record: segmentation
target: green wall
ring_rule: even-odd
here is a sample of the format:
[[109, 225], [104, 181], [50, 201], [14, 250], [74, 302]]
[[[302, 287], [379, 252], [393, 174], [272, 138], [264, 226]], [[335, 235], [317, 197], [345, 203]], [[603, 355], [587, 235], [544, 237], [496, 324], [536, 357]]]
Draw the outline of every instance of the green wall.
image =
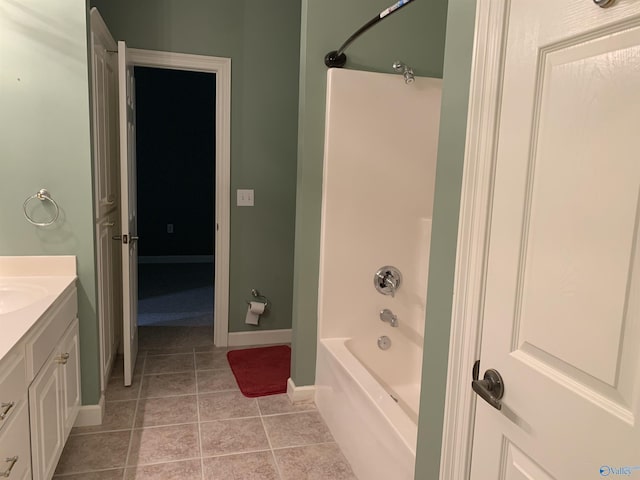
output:
[[[444, 55], [444, 85], [438, 156], [425, 337], [422, 384], [429, 387], [422, 390], [415, 479], [420, 480], [436, 480], [439, 475], [441, 444], [458, 221], [465, 137], [476, 0], [448, 0], [437, 3], [416, 2], [367, 33], [348, 49], [349, 68], [391, 72], [390, 64], [397, 59], [413, 66], [418, 75], [441, 76]], [[303, 0], [302, 21], [297, 196], [293, 318], [294, 332], [292, 376], [297, 385], [314, 383], [317, 297], [325, 94], [326, 89], [325, 70], [322, 60], [325, 53], [336, 48], [359, 26], [388, 4], [388, 0], [372, 2], [349, 2], [350, 8], [337, 0]], [[333, 12], [341, 12], [337, 19]]]
[[[292, 377], [297, 386], [314, 384], [316, 345], [320, 226], [326, 80], [325, 53], [338, 48], [353, 32], [392, 3], [388, 0], [302, 0], [302, 19], [298, 148], [297, 195], [293, 315], [294, 336], [293, 343]], [[400, 60], [413, 67], [416, 75], [442, 77], [447, 0], [426, 1], [415, 1], [386, 19], [364, 34], [347, 49], [347, 68], [391, 73], [393, 61]]]
[[416, 473], [416, 480], [437, 480], [439, 475], [441, 444], [448, 359], [448, 352], [452, 306], [460, 200], [466, 132], [469, 87], [474, 34], [476, 0], [450, 0], [448, 12], [442, 99], [430, 258], [422, 378]]
[[[296, 176], [296, 151], [300, 16], [300, 2], [295, 0], [224, 0], [93, 0], [92, 5], [97, 7], [116, 40], [126, 40], [128, 47], [232, 58], [231, 225], [229, 331], [248, 331], [256, 328], [244, 324], [246, 301], [251, 299], [250, 289], [256, 288], [271, 300], [270, 312], [262, 316], [260, 329], [291, 328], [292, 285]], [[255, 192], [255, 207], [235, 207], [235, 191], [239, 188], [253, 188]]]
[[[99, 397], [99, 370], [93, 230], [89, 99], [85, 0], [22, 0], [18, 2], [0, 0], [0, 223], [0, 255], [76, 255], [78, 260], [80, 341], [82, 361], [82, 391], [84, 404], [96, 404]], [[60, 207], [60, 219], [52, 227], [34, 227], [23, 218], [22, 207], [24, 200], [41, 188], [47, 188]]]

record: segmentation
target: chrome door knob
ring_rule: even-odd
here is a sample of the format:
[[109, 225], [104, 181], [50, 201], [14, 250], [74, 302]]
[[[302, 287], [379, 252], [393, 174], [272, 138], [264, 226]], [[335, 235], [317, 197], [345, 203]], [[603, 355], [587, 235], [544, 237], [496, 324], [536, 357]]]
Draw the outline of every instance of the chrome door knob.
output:
[[479, 361], [476, 361], [473, 368], [472, 381], [472, 387], [475, 393], [477, 394], [493, 407], [500, 411], [502, 407], [501, 400], [504, 394], [504, 383], [502, 378], [498, 371], [494, 369], [490, 369], [486, 371], [482, 380], [479, 380]]

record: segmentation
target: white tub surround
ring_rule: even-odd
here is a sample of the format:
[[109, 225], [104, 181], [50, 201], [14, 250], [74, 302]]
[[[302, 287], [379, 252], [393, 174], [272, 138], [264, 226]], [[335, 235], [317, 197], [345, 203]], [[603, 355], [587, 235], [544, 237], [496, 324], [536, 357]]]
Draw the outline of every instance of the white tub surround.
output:
[[[406, 84], [401, 75], [330, 69], [328, 73], [318, 313], [318, 351], [316, 373], [316, 402], [321, 413], [359, 478], [370, 480], [387, 479], [410, 480], [414, 474], [431, 227], [442, 80], [416, 77], [413, 84]], [[394, 296], [381, 294], [374, 286], [374, 273], [383, 266], [394, 266], [402, 273], [402, 281]], [[389, 309], [398, 322], [381, 321], [380, 312]], [[388, 350], [378, 348], [378, 339], [384, 335], [391, 341]]]
[[79, 339], [77, 311], [76, 266], [75, 256], [58, 257], [0, 257], [0, 323], [3, 333], [0, 337], [0, 402], [2, 406], [0, 421], [0, 459], [6, 459], [3, 472], [18, 479], [51, 480], [64, 445], [78, 414], [80, 403], [80, 382]]

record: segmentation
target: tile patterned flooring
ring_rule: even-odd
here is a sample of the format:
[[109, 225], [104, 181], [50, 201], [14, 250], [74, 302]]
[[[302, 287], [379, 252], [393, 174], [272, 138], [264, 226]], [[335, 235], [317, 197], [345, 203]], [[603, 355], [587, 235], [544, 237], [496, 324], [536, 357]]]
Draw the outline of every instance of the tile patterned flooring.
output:
[[226, 358], [227, 349], [212, 347], [210, 329], [171, 327], [142, 327], [140, 331], [140, 349], [133, 386], [123, 387], [121, 358], [115, 367], [106, 391], [105, 416], [102, 426], [73, 428], [53, 478], [60, 480], [293, 480], [356, 480], [350, 467], [316, 409], [312, 403], [292, 405], [285, 394], [256, 398], [246, 398], [240, 393]]

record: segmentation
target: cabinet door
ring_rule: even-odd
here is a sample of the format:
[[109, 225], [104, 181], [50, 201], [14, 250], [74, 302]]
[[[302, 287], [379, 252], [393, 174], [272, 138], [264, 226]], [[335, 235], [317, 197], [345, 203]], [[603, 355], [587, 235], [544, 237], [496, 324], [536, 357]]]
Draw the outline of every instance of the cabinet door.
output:
[[60, 366], [62, 381], [61, 389], [62, 395], [62, 424], [64, 428], [63, 437], [66, 440], [76, 419], [79, 409], [81, 401], [80, 380], [79, 345], [79, 336], [78, 319], [75, 319], [69, 327], [61, 341], [61, 347]]
[[29, 420], [26, 402], [21, 402], [12, 413], [11, 417], [7, 419], [7, 424], [0, 432], [0, 477], [5, 477], [11, 480], [31, 480], [30, 448], [29, 435]]
[[52, 477], [64, 445], [63, 428], [61, 412], [62, 408], [61, 401], [62, 371], [57, 361], [56, 353], [53, 354], [29, 387], [29, 406], [31, 425], [31, 439], [33, 480], [48, 480]]

